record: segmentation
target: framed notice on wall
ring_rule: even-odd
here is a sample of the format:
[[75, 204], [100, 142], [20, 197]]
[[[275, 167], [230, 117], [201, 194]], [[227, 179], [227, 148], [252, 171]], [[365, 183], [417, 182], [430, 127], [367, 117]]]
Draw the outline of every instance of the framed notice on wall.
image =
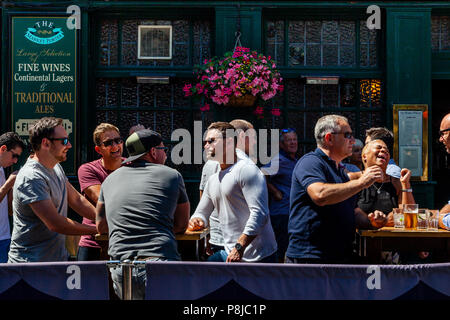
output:
[[428, 181], [428, 105], [421, 104], [419, 105], [393, 105], [393, 111], [394, 151], [394, 159], [401, 168], [407, 168], [411, 171], [413, 180], [424, 181]]
[[[76, 117], [77, 95], [76, 87], [77, 77], [77, 30], [67, 28], [67, 17], [55, 16], [13, 16], [11, 20], [11, 103], [12, 127], [25, 141], [29, 141], [28, 129], [30, 125], [38, 119], [49, 116], [62, 118], [64, 126], [72, 146], [67, 155], [67, 160], [61, 163], [67, 175], [76, 175], [76, 169], [75, 163], [76, 137], [75, 131], [76, 125]], [[21, 164], [27, 159], [20, 159]], [[25, 158], [29, 154], [24, 152]]]

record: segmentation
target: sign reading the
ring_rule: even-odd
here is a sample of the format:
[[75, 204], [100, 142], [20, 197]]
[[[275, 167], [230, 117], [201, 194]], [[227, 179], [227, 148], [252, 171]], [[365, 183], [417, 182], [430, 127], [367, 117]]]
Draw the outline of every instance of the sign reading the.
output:
[[67, 161], [61, 163], [67, 175], [76, 175], [75, 163], [76, 137], [74, 130], [76, 126], [76, 107], [77, 103], [76, 82], [77, 38], [76, 29], [68, 29], [66, 21], [68, 17], [51, 17], [47, 16], [31, 17], [18, 16], [12, 18], [12, 65], [12, 90], [11, 95], [12, 105], [12, 127], [22, 138], [28, 142], [28, 126], [34, 121], [43, 117], [51, 116], [64, 119], [64, 126], [69, 136], [70, 141], [73, 147], [69, 150]]

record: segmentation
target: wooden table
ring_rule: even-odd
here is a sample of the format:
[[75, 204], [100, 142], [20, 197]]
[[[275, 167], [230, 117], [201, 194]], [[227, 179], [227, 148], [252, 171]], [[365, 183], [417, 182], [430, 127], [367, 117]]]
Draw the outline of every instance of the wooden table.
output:
[[390, 227], [384, 227], [377, 230], [357, 230], [357, 238], [359, 242], [359, 250], [360, 256], [365, 257], [368, 263], [381, 263], [381, 251], [401, 251], [406, 252], [435, 251], [438, 253], [436, 257], [441, 262], [450, 262], [450, 231], [441, 229], [434, 231], [411, 229], [406, 229]]
[[[179, 234], [175, 234], [176, 241], [195, 241], [195, 257], [197, 261], [200, 260], [201, 252], [206, 246], [207, 235], [209, 234], [209, 227], [199, 231], [190, 231], [186, 230], [185, 233]], [[94, 239], [100, 242], [108, 242], [108, 234], [97, 234]], [[106, 260], [110, 260], [106, 252]]]

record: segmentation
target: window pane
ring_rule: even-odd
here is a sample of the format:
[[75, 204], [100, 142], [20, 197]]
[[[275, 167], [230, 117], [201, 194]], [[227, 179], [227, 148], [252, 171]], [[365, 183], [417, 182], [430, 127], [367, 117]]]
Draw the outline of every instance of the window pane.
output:
[[118, 24], [117, 20], [105, 20], [101, 22], [100, 29], [100, 54], [99, 61], [101, 65], [108, 66], [113, 65], [117, 65], [118, 61]]
[[268, 55], [272, 57], [276, 64], [276, 65], [280, 66], [285, 65], [284, 58], [284, 21], [269, 21], [267, 25], [267, 43]]
[[320, 66], [321, 64], [321, 48], [320, 44], [316, 45], [307, 45], [306, 50], [306, 65], [311, 66]]
[[338, 65], [338, 46], [336, 45], [324, 45], [323, 48], [323, 66], [329, 66]]
[[129, 78], [124, 78], [121, 83], [122, 87], [121, 101], [122, 107], [133, 107], [133, 108], [138, 106], [137, 101], [138, 90], [136, 81]]
[[355, 22], [351, 21], [340, 21], [339, 26], [340, 36], [340, 40], [341, 44], [354, 45], [355, 41]]
[[323, 99], [323, 107], [327, 108], [332, 107], [338, 108], [339, 104], [339, 85], [323, 85], [322, 87], [323, 93], [322, 91]]
[[285, 87], [288, 97], [288, 106], [293, 107], [303, 107], [304, 105], [304, 84], [299, 80], [295, 79], [287, 79], [289, 80], [285, 80]]
[[338, 43], [338, 32], [339, 30], [337, 21], [324, 21], [322, 25], [322, 43], [327, 44], [329, 43], [336, 44]]

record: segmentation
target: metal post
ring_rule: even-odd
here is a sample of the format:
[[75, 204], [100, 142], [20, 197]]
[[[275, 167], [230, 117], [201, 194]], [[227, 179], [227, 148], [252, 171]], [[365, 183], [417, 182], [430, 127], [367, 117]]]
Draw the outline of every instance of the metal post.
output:
[[122, 264], [121, 263], [122, 269], [122, 300], [132, 300], [132, 270], [133, 266], [130, 260], [124, 260]]

